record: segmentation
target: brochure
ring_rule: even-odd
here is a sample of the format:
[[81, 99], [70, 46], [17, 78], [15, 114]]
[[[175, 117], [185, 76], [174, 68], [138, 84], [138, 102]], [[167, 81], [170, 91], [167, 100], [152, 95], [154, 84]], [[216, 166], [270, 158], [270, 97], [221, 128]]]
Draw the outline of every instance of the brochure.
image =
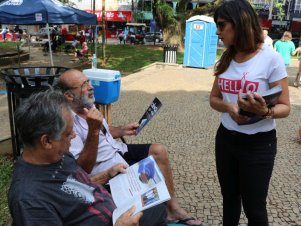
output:
[[139, 126], [136, 130], [136, 136], [144, 127], [152, 118], [158, 111], [162, 105], [162, 104], [158, 98], [156, 97], [152, 102], [145, 112], [141, 119], [139, 121]]
[[134, 214], [167, 201], [170, 199], [170, 196], [163, 176], [160, 170], [153, 157], [150, 156], [127, 168], [127, 173], [119, 174], [113, 178], [109, 181], [111, 192], [114, 202], [117, 207], [113, 213], [113, 226], [117, 219], [132, 206], [135, 205], [136, 209]]
[[[274, 106], [277, 102], [278, 99], [282, 92], [282, 88], [281, 85], [278, 85], [262, 93], [258, 93], [265, 99], [267, 105], [269, 108]], [[259, 121], [263, 119], [261, 116], [254, 114], [256, 113], [244, 111], [243, 109], [239, 109], [239, 114], [242, 115], [250, 117], [250, 120], [247, 122], [243, 124], [239, 124], [242, 125], [252, 124]], [[246, 94], [242, 94], [243, 99], [247, 99]]]

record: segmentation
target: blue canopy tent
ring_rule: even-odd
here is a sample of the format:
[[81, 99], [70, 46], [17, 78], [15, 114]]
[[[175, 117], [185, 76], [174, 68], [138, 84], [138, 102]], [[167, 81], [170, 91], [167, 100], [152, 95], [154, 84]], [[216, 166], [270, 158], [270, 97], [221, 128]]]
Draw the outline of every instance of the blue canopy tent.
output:
[[[80, 24], [97, 25], [97, 19], [96, 15], [88, 13], [84, 11], [68, 6], [64, 5], [60, 2], [56, 0], [7, 0], [0, 3], [0, 24], [10, 24], [27, 25], [46, 24], [47, 28], [51, 24]], [[49, 42], [49, 46], [51, 65], [53, 66], [52, 54], [50, 41]], [[48, 40], [50, 40], [50, 34], [48, 32]]]

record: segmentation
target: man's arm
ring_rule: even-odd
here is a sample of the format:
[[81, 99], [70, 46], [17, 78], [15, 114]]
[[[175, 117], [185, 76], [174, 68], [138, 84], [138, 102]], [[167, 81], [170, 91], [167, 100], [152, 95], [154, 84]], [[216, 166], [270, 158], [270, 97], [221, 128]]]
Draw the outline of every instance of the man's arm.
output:
[[111, 126], [109, 126], [110, 132], [114, 139], [115, 138], [119, 138], [123, 136], [137, 135], [136, 134], [136, 130], [139, 126], [140, 125], [136, 122], [134, 122], [126, 125], [117, 127]]
[[96, 108], [93, 108], [89, 110], [85, 109], [85, 113], [84, 118], [85, 116], [88, 126], [88, 132], [85, 144], [77, 159], [77, 163], [88, 173], [92, 173], [91, 172], [96, 162], [98, 150], [99, 138], [100, 131], [103, 126], [102, 124], [103, 116]]
[[[55, 226], [60, 226], [64, 225], [57, 213], [52, 207], [52, 206], [45, 203], [41, 200], [29, 200], [32, 202], [28, 203], [28, 199], [24, 202], [20, 200], [19, 202], [14, 205], [11, 211], [12, 211], [13, 223], [14, 226], [36, 225]], [[34, 206], [32, 206], [32, 203], [34, 203]]]

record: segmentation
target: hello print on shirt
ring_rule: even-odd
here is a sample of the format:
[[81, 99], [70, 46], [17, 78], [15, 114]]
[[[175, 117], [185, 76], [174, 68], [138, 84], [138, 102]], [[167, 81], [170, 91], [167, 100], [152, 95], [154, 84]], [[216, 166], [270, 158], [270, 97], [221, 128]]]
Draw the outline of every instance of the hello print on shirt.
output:
[[218, 85], [219, 87], [221, 92], [223, 92], [231, 94], [238, 94], [241, 89], [242, 91], [242, 93], [247, 93], [247, 91], [256, 92], [257, 92], [259, 86], [259, 82], [251, 81], [246, 78], [249, 73], [250, 72], [244, 72], [239, 80], [222, 78], [218, 78]]

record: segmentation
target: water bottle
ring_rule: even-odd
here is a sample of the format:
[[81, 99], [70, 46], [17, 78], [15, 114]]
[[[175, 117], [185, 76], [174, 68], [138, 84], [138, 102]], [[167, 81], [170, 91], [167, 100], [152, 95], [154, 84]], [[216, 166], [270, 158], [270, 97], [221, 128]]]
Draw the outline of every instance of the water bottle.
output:
[[93, 54], [92, 61], [92, 69], [97, 69], [97, 61], [96, 54]]

